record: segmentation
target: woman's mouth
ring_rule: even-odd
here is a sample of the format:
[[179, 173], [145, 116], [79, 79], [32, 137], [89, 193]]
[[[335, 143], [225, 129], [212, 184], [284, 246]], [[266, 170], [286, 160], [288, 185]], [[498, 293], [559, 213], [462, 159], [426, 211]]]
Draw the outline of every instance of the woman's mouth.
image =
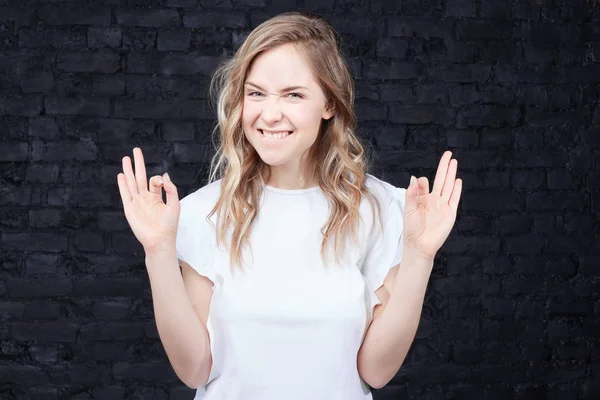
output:
[[278, 140], [284, 139], [289, 136], [293, 134], [293, 131], [264, 131], [260, 129], [257, 130], [264, 139], [275, 140], [280, 139]]

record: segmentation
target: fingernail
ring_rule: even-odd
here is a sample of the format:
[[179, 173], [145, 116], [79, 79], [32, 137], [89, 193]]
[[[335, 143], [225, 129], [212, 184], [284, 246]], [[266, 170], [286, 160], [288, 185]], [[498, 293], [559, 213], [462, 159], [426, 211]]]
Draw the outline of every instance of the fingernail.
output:
[[170, 181], [170, 178], [168, 173], [165, 173], [164, 176], [166, 180]]
[[411, 175], [410, 182], [410, 186], [413, 186], [416, 180], [416, 178], [415, 177]]

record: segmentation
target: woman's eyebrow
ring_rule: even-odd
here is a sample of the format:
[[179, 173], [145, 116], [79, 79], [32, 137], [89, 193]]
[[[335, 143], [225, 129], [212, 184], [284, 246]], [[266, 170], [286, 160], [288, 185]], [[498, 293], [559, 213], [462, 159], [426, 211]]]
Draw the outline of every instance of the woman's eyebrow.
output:
[[[291, 91], [291, 90], [304, 89], [308, 91], [308, 88], [303, 86], [291, 86], [284, 88], [280, 91], [284, 92]], [[252, 86], [264, 92], [266, 92], [267, 91], [255, 83], [249, 82], [245, 82], [245, 85], [248, 86]]]

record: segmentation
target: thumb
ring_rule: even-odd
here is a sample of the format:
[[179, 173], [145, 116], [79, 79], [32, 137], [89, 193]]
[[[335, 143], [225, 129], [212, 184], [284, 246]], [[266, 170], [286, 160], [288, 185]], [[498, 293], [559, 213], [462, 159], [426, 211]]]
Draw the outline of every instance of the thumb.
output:
[[406, 197], [405, 201], [407, 206], [410, 208], [416, 207], [416, 200], [418, 192], [418, 185], [416, 177], [415, 177], [411, 175], [410, 182], [406, 190]]
[[411, 175], [409, 186], [408, 185], [407, 192], [411, 193], [410, 194], [410, 197], [415, 198], [418, 192], [418, 184], [417, 180], [415, 176]]
[[163, 176], [163, 182], [164, 182], [163, 186], [166, 193], [167, 204], [170, 206], [175, 206], [179, 201], [178, 192], [177, 188], [171, 180], [168, 173], [164, 173]]

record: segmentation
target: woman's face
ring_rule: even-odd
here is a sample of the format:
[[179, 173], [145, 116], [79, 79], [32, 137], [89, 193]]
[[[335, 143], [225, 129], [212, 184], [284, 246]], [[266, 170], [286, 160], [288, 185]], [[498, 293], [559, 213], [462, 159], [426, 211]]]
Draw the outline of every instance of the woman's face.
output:
[[[302, 55], [289, 43], [260, 54], [253, 60], [245, 82], [242, 118], [242, 125], [245, 136], [265, 163], [271, 166], [285, 165], [294, 169], [305, 168], [307, 150], [312, 146], [317, 137], [322, 119], [329, 119], [334, 114], [326, 108], [326, 99], [322, 90], [314, 78]], [[266, 133], [277, 134], [271, 137]]]

